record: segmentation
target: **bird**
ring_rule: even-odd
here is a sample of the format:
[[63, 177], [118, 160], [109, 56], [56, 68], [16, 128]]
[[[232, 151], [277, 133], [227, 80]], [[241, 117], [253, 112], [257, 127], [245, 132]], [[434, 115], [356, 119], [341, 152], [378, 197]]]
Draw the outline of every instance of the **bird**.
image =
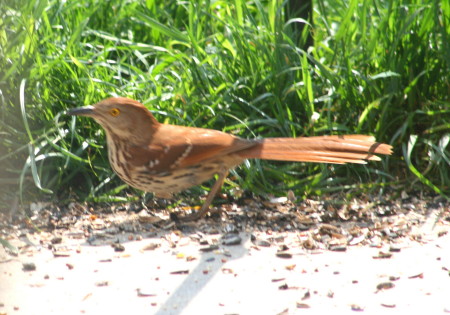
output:
[[210, 205], [218, 191], [220, 190], [229, 171], [248, 159], [260, 159], [299, 162], [311, 162], [341, 164], [351, 163], [364, 164], [368, 161], [381, 161], [378, 155], [392, 155], [392, 145], [377, 142], [373, 136], [365, 135], [332, 135], [290, 138], [276, 138], [246, 139], [227, 133], [216, 130], [160, 123], [144, 105], [133, 99], [122, 97], [110, 97], [95, 104], [71, 109], [66, 114], [76, 116], [86, 116], [94, 119], [105, 130], [110, 165], [115, 173], [127, 184], [140, 190], [153, 193], [158, 197], [169, 198], [174, 194], [200, 184], [214, 177], [218, 176], [200, 210], [184, 216], [178, 219], [185, 221], [197, 220], [206, 216]]

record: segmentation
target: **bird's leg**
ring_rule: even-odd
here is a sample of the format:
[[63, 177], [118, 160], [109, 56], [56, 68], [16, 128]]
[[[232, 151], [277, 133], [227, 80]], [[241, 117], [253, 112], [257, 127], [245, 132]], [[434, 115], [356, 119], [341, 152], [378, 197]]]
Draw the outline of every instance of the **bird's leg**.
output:
[[199, 211], [189, 215], [183, 216], [185, 217], [180, 218], [181, 221], [190, 221], [197, 220], [204, 217], [208, 212], [209, 211], [209, 207], [214, 198], [222, 186], [226, 177], [227, 177], [228, 173], [228, 169], [223, 168], [218, 174], [219, 177], [211, 189], [202, 207]]

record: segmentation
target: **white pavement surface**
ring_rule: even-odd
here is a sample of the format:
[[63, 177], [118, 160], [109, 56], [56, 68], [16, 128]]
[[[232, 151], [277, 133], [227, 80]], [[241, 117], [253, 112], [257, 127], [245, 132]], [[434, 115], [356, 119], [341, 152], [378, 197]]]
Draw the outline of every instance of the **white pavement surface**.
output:
[[[109, 246], [91, 246], [80, 240], [65, 240], [70, 257], [55, 257], [50, 249], [34, 246], [15, 258], [0, 248], [0, 314], [37, 314], [220, 314], [355, 314], [357, 307], [365, 314], [441, 314], [450, 313], [450, 237], [446, 235], [426, 244], [409, 241], [389, 259], [374, 259], [381, 249], [368, 247], [351, 247], [345, 252], [332, 252], [310, 253], [298, 250], [290, 260], [276, 257], [277, 246], [255, 248], [249, 239], [249, 234], [241, 233], [243, 244], [235, 246], [220, 246], [220, 250], [206, 253], [199, 252], [199, 245], [180, 242], [176, 248], [171, 248], [159, 238], [125, 242], [125, 252], [116, 252]], [[36, 271], [23, 271], [23, 262], [33, 262], [36, 266]], [[395, 287], [378, 291], [377, 286], [384, 282], [391, 282]], [[142, 250], [149, 243], [161, 243], [160, 247], [153, 250]], [[188, 274], [171, 274], [171, 272], [186, 270]], [[185, 257], [195, 257], [193, 261], [187, 261]]]

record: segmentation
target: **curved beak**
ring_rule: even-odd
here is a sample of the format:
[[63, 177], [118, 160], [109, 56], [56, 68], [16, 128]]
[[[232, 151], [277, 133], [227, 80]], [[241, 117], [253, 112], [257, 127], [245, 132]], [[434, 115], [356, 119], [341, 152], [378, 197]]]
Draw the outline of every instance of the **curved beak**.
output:
[[86, 106], [77, 108], [71, 109], [67, 112], [68, 115], [85, 116], [93, 116], [95, 113], [95, 107], [91, 105]]

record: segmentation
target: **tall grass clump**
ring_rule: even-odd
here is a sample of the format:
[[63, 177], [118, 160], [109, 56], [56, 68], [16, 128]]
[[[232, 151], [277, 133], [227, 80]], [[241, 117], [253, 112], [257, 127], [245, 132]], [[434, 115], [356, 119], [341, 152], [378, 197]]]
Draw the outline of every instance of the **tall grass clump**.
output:
[[[329, 166], [309, 164], [265, 162], [248, 162], [232, 174], [227, 186], [241, 186], [257, 193], [268, 192], [282, 194], [291, 188], [298, 194], [334, 191], [383, 191], [383, 187], [395, 185], [404, 189], [428, 189], [444, 195], [449, 193], [449, 63], [450, 8], [448, 4], [438, 1], [319, 1], [314, 2], [313, 24], [286, 15], [283, 1], [118, 1], [5, 1], [0, 10], [0, 74], [1, 160], [5, 166], [0, 176], [0, 184], [7, 186], [4, 201], [14, 199], [17, 194], [28, 199], [45, 196], [65, 200], [76, 196], [90, 200], [126, 200], [138, 195], [113, 175], [108, 164], [103, 133], [93, 120], [68, 117], [63, 113], [69, 108], [94, 103], [106, 97], [118, 95], [137, 99], [144, 103], [161, 122], [218, 129], [244, 137], [298, 136], [355, 133], [373, 134], [381, 141], [393, 144], [396, 148], [394, 156], [366, 166]], [[295, 23], [305, 23], [304, 33], [293, 36]], [[309, 31], [314, 40], [313, 46], [306, 46]]]

